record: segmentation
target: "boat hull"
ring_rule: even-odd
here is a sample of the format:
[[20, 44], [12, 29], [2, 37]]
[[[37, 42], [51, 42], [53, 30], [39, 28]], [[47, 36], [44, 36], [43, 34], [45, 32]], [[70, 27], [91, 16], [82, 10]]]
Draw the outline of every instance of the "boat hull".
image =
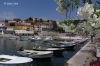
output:
[[46, 54], [33, 54], [35, 53], [32, 54], [24, 53], [20, 51], [18, 51], [18, 54], [22, 56], [31, 58], [36, 59], [44, 59], [51, 58], [53, 54], [53, 52]]
[[10, 40], [16, 40], [18, 38], [7, 38]]
[[6, 55], [0, 55], [0, 64], [19, 64], [31, 62], [33, 61], [33, 59], [25, 57], [14, 56]]
[[60, 48], [71, 49], [75, 49], [73, 48], [77, 45], [73, 45], [69, 46], [51, 46], [54, 48]]
[[20, 41], [25, 41], [29, 40], [29, 38], [20, 38]]
[[62, 48], [45, 48], [47, 49], [43, 48], [42, 49], [36, 48], [38, 49], [34, 48], [33, 49], [33, 50], [40, 51], [53, 51], [53, 54], [60, 53], [60, 54], [64, 52], [63, 51], [66, 49]]
[[37, 41], [41, 41], [43, 39], [30, 39], [31, 42]]
[[80, 43], [78, 44], [83, 44], [88, 40], [86, 39], [77, 39], [79, 40], [75, 40], [73, 41]]

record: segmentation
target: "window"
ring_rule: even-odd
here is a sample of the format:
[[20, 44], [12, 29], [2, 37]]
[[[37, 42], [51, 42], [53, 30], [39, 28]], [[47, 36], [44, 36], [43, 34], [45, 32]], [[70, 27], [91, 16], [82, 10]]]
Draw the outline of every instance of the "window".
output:
[[15, 23], [11, 23], [8, 25], [12, 26], [15, 26]]

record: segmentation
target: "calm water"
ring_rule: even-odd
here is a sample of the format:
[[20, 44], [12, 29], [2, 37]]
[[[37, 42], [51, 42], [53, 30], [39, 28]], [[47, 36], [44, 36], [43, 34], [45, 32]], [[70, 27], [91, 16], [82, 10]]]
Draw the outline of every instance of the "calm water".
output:
[[[64, 51], [62, 55], [56, 56], [54, 56], [50, 59], [52, 60], [41, 60], [43, 61], [39, 60], [34, 60], [33, 62], [29, 63], [22, 64], [12, 65], [1, 65], [0, 63], [0, 66], [64, 66], [64, 65], [77, 51], [84, 46], [84, 44], [80, 44], [78, 48], [72, 51]], [[28, 41], [22, 41], [14, 40], [10, 40], [7, 38], [3, 38], [5, 39], [0, 39], [0, 54], [14, 55], [18, 55], [17, 52], [17, 51], [22, 45], [24, 48], [25, 49], [33, 49], [31, 48], [35, 45], [33, 44], [37, 44], [36, 43]]]

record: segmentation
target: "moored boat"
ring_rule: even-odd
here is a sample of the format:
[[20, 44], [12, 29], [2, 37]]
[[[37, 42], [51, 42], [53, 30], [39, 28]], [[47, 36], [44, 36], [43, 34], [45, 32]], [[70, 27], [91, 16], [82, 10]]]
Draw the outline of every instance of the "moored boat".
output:
[[87, 40], [88, 39], [75, 39], [71, 42], [78, 42], [80, 44], [84, 44]]
[[30, 39], [31, 42], [35, 41], [35, 39], [36, 38], [32, 37]]
[[31, 62], [33, 61], [33, 59], [25, 57], [14, 56], [6, 55], [0, 55], [0, 64], [18, 64]]
[[17, 51], [19, 55], [32, 58], [35, 59], [42, 59], [49, 58], [50, 59], [52, 57], [53, 53], [52, 51], [42, 51], [30, 50], [24, 50], [22, 51]]
[[33, 37], [32, 38], [31, 36], [30, 41], [41, 41], [43, 39], [41, 37], [37, 36]]
[[55, 55], [55, 53], [60, 53], [61, 54], [64, 50], [64, 48], [53, 48], [41, 47], [37, 48], [33, 47], [33, 50], [42, 51], [53, 51]]
[[77, 45], [76, 44], [69, 42], [71, 43], [65, 42], [56, 42], [58, 43], [53, 43], [52, 46], [54, 48], [60, 48], [71, 49], [75, 49], [73, 48]]
[[25, 41], [29, 40], [29, 38], [20, 38], [20, 41]]
[[12, 38], [7, 38], [10, 40], [14, 40], [18, 38], [10, 37]]
[[54, 39], [50, 36], [49, 36], [45, 38], [44, 41], [52, 41]]

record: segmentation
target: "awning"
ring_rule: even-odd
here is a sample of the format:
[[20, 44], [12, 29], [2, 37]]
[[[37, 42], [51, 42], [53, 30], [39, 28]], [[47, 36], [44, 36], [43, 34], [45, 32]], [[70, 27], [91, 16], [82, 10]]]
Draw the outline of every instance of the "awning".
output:
[[13, 30], [13, 28], [8, 28], [5, 30]]
[[15, 33], [20, 34], [33, 34], [35, 32], [31, 31], [21, 30], [15, 30]]

